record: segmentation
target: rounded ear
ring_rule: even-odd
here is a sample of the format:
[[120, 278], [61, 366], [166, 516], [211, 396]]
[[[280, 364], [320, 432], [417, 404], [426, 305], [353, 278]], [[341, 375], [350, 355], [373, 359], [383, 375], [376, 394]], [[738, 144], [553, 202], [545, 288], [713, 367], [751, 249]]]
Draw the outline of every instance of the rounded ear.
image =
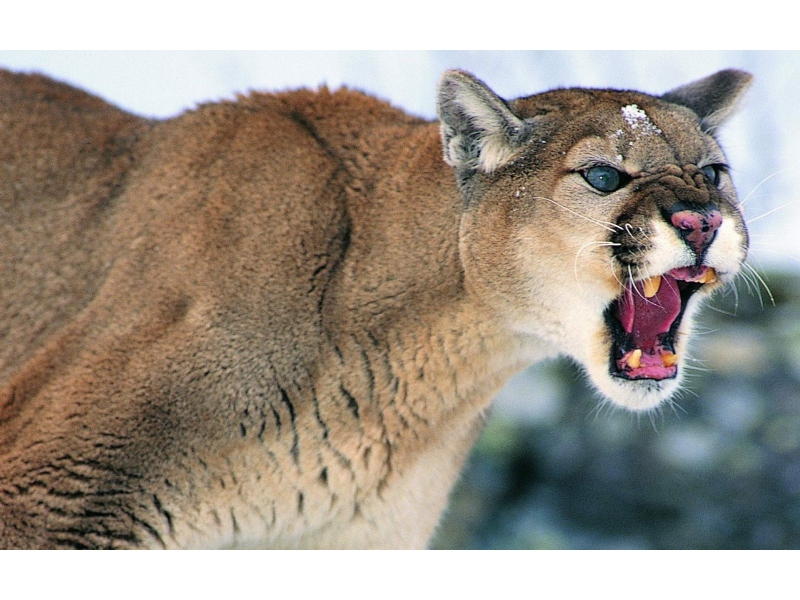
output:
[[516, 116], [504, 101], [482, 82], [467, 72], [458, 70], [448, 70], [443, 75], [439, 84], [437, 98], [437, 112], [441, 122], [441, 134], [445, 161], [459, 171], [476, 170], [490, 173], [506, 163], [528, 138], [532, 128], [531, 124]]
[[660, 99], [690, 108], [700, 117], [702, 129], [708, 132], [722, 125], [734, 112], [739, 101], [752, 82], [752, 75], [740, 70], [729, 69], [720, 71], [707, 77], [679, 87], [662, 95]]

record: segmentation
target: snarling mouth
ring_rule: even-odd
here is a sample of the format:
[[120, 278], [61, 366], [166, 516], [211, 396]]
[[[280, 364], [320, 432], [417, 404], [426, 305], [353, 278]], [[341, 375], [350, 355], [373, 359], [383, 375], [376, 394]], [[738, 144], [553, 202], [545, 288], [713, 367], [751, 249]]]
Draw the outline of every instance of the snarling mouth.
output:
[[628, 283], [624, 291], [606, 310], [605, 317], [612, 339], [610, 372], [613, 376], [631, 380], [647, 379], [652, 380], [672, 379], [678, 374], [678, 357], [675, 353], [675, 337], [690, 297], [704, 285], [717, 281], [716, 271], [708, 266], [676, 268], [662, 275], [643, 280]]

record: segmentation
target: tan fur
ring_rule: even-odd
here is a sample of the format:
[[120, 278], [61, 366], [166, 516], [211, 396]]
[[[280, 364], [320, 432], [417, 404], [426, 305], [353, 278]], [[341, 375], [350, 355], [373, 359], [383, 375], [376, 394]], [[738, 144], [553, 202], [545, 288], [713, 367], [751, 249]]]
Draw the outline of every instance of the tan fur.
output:
[[[627, 277], [642, 278], [686, 263], [685, 249], [669, 227], [659, 234], [655, 204], [632, 189], [599, 198], [574, 171], [598, 153], [645, 180], [687, 172], [685, 166], [722, 160], [721, 152], [690, 109], [632, 92], [561, 90], [505, 104], [469, 74], [449, 71], [440, 88], [441, 124], [415, 119], [372, 97], [348, 90], [259, 94], [203, 106], [169, 121], [149, 121], [122, 112], [94, 97], [43, 77], [0, 73], [0, 547], [256, 547], [409, 548], [426, 546], [495, 391], [515, 372], [544, 357], [566, 352], [582, 362], [593, 381], [611, 400], [635, 410], [654, 407], [674, 390], [678, 382], [629, 382], [608, 376], [608, 341], [601, 317]], [[727, 178], [722, 187], [727, 232], [708, 253], [724, 284], [736, 274], [746, 249], [746, 235]], [[623, 213], [650, 222], [650, 246], [634, 274], [617, 263], [609, 246], [610, 233], [597, 222], [617, 222]], [[620, 107], [636, 103], [665, 133], [646, 137], [626, 129]]]

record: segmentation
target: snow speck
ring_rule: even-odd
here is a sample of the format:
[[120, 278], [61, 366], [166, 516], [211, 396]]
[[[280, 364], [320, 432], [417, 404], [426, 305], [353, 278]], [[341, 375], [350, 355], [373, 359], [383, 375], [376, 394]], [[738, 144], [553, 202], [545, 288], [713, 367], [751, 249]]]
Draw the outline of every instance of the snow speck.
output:
[[633, 131], [642, 135], [661, 134], [662, 132], [658, 127], [654, 125], [646, 113], [635, 104], [631, 104], [621, 108], [622, 115], [628, 125]]

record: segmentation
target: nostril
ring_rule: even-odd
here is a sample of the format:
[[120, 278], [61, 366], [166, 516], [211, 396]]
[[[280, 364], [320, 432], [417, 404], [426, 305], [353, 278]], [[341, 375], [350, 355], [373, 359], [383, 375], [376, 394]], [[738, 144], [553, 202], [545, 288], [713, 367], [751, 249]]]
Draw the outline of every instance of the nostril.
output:
[[706, 207], [695, 209], [682, 208], [668, 212], [669, 220], [678, 231], [683, 240], [692, 248], [699, 257], [708, 247], [713, 242], [716, 232], [722, 224], [723, 220], [722, 215], [716, 208]]
[[704, 233], [708, 233], [716, 231], [722, 223], [722, 216], [719, 211], [713, 210], [709, 212], [685, 211], [680, 211], [672, 214], [671, 219], [673, 226], [682, 231], [699, 231]]

